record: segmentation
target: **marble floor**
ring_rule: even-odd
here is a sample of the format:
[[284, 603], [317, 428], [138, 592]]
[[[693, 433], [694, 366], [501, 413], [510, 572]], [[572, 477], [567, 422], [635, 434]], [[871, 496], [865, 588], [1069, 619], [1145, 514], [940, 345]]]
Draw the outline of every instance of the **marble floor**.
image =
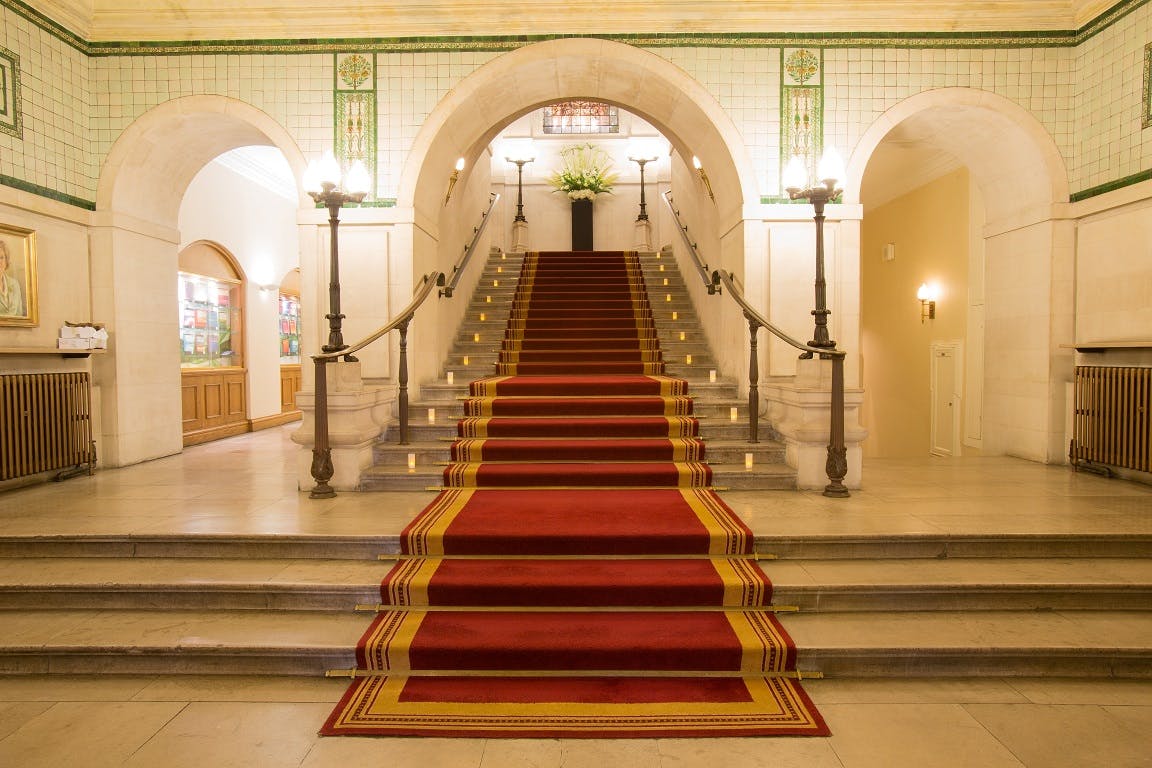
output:
[[[1027, 766], [1033, 768], [1152, 766], [1152, 681], [1004, 678], [888, 680], [880, 679], [825, 679], [805, 683], [834, 733], [828, 738], [657, 740], [524, 740], [319, 738], [315, 732], [343, 690], [342, 681], [306, 678], [123, 675], [74, 677], [0, 676], [0, 766], [322, 767], [372, 765], [507, 768], [522, 766], [604, 767], [785, 766], [860, 768]], [[175, 534], [358, 536], [392, 537], [431, 498], [428, 493], [342, 494], [331, 500], [313, 502], [295, 488], [296, 448], [286, 427], [192, 448], [179, 455], [131, 467], [0, 494], [0, 536]], [[995, 534], [1088, 532], [1152, 534], [1152, 487], [1006, 458], [939, 459], [866, 461], [865, 488], [846, 500], [831, 500], [814, 493], [730, 492], [724, 498], [759, 533], [810, 535]]]

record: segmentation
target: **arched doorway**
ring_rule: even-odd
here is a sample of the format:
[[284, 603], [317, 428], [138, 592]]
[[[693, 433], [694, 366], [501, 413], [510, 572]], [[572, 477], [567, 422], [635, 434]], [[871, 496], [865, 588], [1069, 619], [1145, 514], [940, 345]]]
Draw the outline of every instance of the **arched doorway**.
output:
[[[305, 159], [288, 132], [267, 114], [244, 102], [220, 96], [195, 96], [167, 101], [141, 116], [123, 132], [107, 156], [99, 179], [92, 249], [93, 314], [108, 319], [112, 353], [94, 364], [100, 389], [104, 436], [101, 454], [109, 466], [119, 466], [181, 451], [181, 400], [172, 394], [180, 390], [179, 347], [167, 340], [177, 338], [179, 318], [175, 285], [180, 237], [178, 221], [181, 200], [192, 179], [213, 158], [238, 147], [258, 145], [278, 147], [299, 179], [302, 174]], [[307, 199], [298, 191], [301, 208]]]
[[[690, 159], [696, 155], [707, 170], [715, 200], [701, 194], [697, 205], [686, 206], [686, 216], [704, 251], [714, 256], [713, 268], [726, 268], [742, 276], [745, 270], [744, 207], [760, 201], [752, 164], [738, 130], [718, 102], [702, 85], [666, 59], [641, 49], [613, 41], [575, 38], [535, 43], [494, 59], [463, 80], [437, 106], [423, 124], [404, 165], [398, 192], [398, 207], [411, 213], [414, 280], [432, 269], [450, 271], [467, 232], [475, 222], [444, 203], [444, 183], [461, 157], [467, 169], [459, 184], [488, 184], [488, 175], [474, 171], [489, 164], [480, 160], [495, 137], [517, 118], [550, 103], [568, 99], [586, 99], [618, 106], [642, 118], [668, 139], [674, 153], [673, 176], [685, 180], [679, 187], [686, 191], [699, 184]], [[741, 348], [716, 341], [743, 337], [747, 328], [733, 302], [696, 302], [722, 365], [727, 361], [734, 370], [744, 364]], [[420, 348], [444, 350], [456, 319], [454, 308], [441, 303], [435, 307], [436, 319], [414, 330]], [[428, 379], [438, 361], [431, 356], [413, 368], [414, 380]]]
[[[1033, 115], [1005, 98], [973, 89], [949, 88], [920, 93], [891, 108], [864, 134], [852, 156], [848, 178], [859, 180], [845, 192], [845, 201], [864, 203], [862, 263], [862, 329], [865, 387], [870, 401], [862, 417], [876, 441], [871, 455], [924, 455], [930, 451], [929, 428], [936, 405], [959, 409], [956, 422], [963, 436], [956, 442], [971, 451], [1015, 455], [1039, 461], [1059, 461], [1063, 454], [1063, 383], [1071, 374], [1071, 350], [1059, 351], [1070, 335], [1071, 285], [1057, 276], [1072, 264], [1072, 227], [1058, 217], [1060, 204], [1068, 203], [1067, 173], [1055, 142]], [[932, 346], [961, 350], [962, 379], [952, 396], [941, 392], [942, 382], [932, 382]], [[926, 175], [878, 208], [861, 192], [886, 186], [876, 176], [907, 179], [932, 161], [940, 162], [939, 173]], [[936, 281], [943, 293], [936, 309], [938, 319], [921, 321], [915, 286]], [[894, 439], [895, 431], [914, 431], [913, 441]], [[906, 154], [903, 171], [897, 158]]]

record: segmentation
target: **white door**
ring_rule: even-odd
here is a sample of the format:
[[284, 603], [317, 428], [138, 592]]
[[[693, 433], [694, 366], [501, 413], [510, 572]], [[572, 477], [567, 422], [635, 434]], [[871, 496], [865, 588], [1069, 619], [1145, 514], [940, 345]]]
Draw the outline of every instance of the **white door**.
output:
[[934, 342], [931, 346], [931, 419], [930, 453], [934, 455], [955, 456], [960, 454], [960, 425], [962, 378], [961, 342]]

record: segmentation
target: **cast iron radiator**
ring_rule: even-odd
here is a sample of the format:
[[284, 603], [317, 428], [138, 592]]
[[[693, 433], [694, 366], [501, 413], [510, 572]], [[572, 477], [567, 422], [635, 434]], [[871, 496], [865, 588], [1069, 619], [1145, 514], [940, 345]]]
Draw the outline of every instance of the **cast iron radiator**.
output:
[[1077, 366], [1075, 373], [1075, 401], [1072, 458], [1075, 463], [1094, 463], [1152, 473], [1152, 367]]
[[62, 475], [73, 474], [85, 467], [90, 472], [96, 458], [92, 432], [90, 382], [88, 372], [0, 375], [0, 481], [60, 470]]

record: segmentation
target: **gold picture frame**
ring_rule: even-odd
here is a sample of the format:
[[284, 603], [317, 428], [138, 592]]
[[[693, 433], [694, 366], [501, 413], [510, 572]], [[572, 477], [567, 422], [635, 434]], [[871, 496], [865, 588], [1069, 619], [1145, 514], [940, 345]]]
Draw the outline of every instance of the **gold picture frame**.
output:
[[36, 272], [36, 242], [35, 231], [19, 227], [0, 224], [0, 327], [34, 327], [38, 325], [38, 302]]

